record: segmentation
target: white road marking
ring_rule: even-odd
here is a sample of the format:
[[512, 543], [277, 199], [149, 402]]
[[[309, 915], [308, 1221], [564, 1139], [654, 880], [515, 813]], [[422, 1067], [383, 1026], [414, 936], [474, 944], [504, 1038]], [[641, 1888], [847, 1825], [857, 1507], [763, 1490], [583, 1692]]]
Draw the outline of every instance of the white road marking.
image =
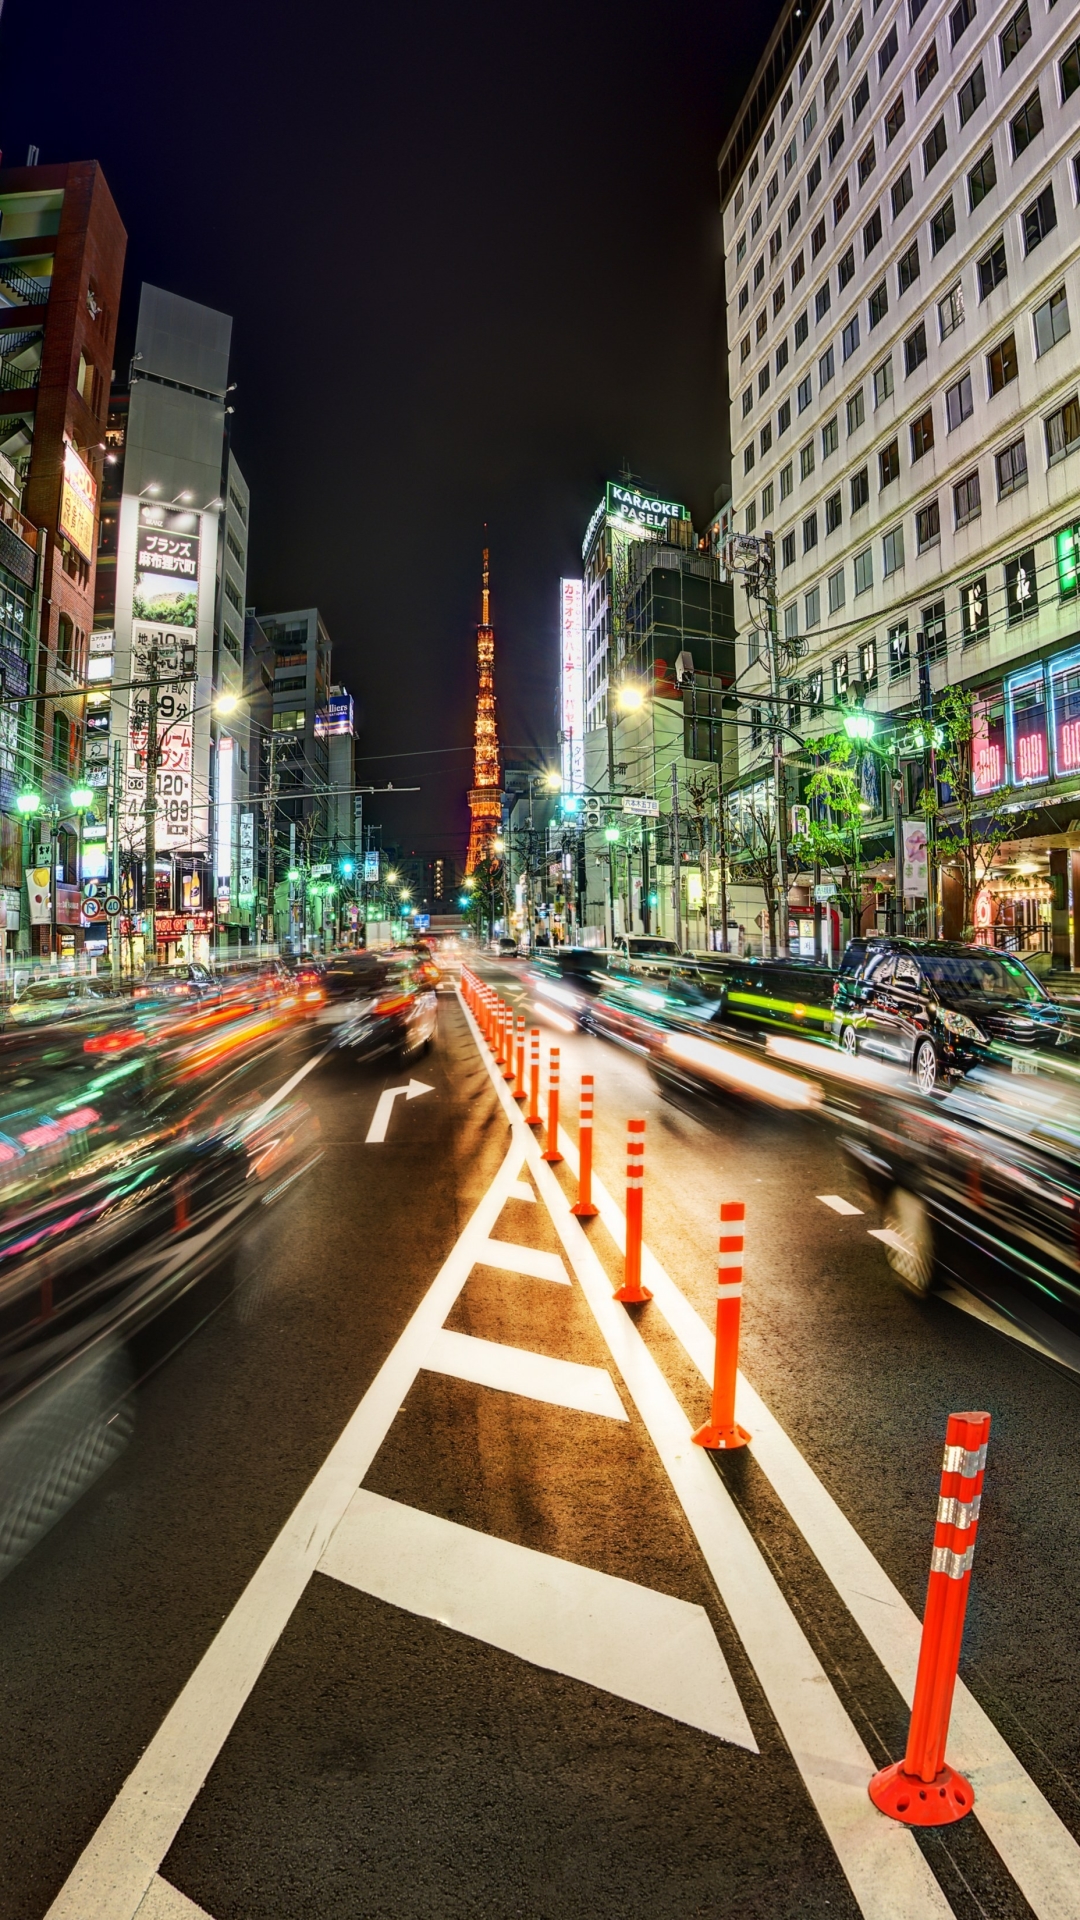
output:
[[362, 1489], [357, 1492], [321, 1560], [319, 1571], [402, 1609], [499, 1648], [537, 1666], [563, 1674], [755, 1752], [757, 1746], [705, 1610], [674, 1597], [399, 1504]]
[[868, 1234], [885, 1245], [897, 1251], [910, 1253], [910, 1247], [892, 1228], [868, 1229]]
[[146, 1894], [137, 1911], [137, 1920], [212, 1920], [205, 1910], [197, 1905], [159, 1876], [155, 1875]]
[[[911, 1705], [922, 1624], [774, 1416], [740, 1372], [736, 1405], [736, 1419], [753, 1433], [753, 1455], [903, 1698]], [[971, 1779], [976, 1793], [973, 1811], [1039, 1920], [1079, 1920], [1080, 1847], [960, 1678], [955, 1685], [948, 1759]], [[642, 1248], [642, 1276], [657, 1306], [705, 1380], [712, 1382], [715, 1336], [647, 1247]], [[592, 1194], [606, 1228], [620, 1250], [625, 1246], [625, 1217], [594, 1171]], [[560, 1127], [560, 1148], [572, 1174], [579, 1167], [576, 1145]]]
[[333, 1049], [328, 1047], [312, 1057], [272, 1094], [254, 1110], [247, 1120], [243, 1130], [245, 1134], [249, 1134], [258, 1128], [269, 1115], [295, 1088], [312, 1070], [326, 1058]]
[[395, 1102], [403, 1095], [408, 1102], [428, 1091], [435, 1091], [430, 1085], [411, 1079], [407, 1085], [386, 1089], [381, 1093], [364, 1144], [384, 1143]]
[[571, 1284], [563, 1262], [558, 1254], [491, 1239], [483, 1252], [477, 1255], [477, 1263], [498, 1268], [521, 1275], [567, 1285]]
[[628, 1419], [610, 1375], [606, 1370], [492, 1342], [443, 1328], [437, 1333], [422, 1363], [424, 1368], [476, 1384], [570, 1409], [622, 1421]]
[[850, 1216], [861, 1215], [864, 1210], [850, 1202], [840, 1195], [817, 1195], [818, 1200], [841, 1216]]
[[340, 1436], [137, 1763], [50, 1908], [46, 1920], [132, 1920], [307, 1585], [332, 1534], [404, 1402], [433, 1337], [444, 1322], [488, 1240], [522, 1164], [521, 1145], [515, 1140], [498, 1174]]
[[525, 1181], [520, 1180], [513, 1183], [510, 1190], [509, 1198], [535, 1203], [536, 1195], [532, 1187]]
[[[611, 1282], [532, 1135], [481, 1048], [495, 1091], [522, 1145], [532, 1174], [623, 1380], [649, 1432], [729, 1614], [861, 1910], [868, 1920], [946, 1920], [953, 1912], [911, 1832], [877, 1813], [866, 1792], [873, 1762], [724, 1485], [703, 1451], [692, 1444], [690, 1422], [629, 1316], [612, 1299]], [[613, 1231], [615, 1211], [607, 1201]]]

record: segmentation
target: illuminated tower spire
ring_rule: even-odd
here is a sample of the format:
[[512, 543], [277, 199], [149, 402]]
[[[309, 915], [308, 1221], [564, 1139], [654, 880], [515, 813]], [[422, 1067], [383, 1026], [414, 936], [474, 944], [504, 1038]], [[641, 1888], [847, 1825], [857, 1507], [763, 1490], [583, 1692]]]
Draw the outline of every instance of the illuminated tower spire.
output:
[[498, 836], [502, 817], [501, 769], [494, 694], [494, 634], [490, 619], [490, 591], [489, 552], [486, 546], [483, 552], [482, 591], [482, 618], [477, 630], [478, 692], [474, 739], [474, 782], [468, 796], [471, 820], [466, 872], [470, 873], [487, 857], [493, 839]]

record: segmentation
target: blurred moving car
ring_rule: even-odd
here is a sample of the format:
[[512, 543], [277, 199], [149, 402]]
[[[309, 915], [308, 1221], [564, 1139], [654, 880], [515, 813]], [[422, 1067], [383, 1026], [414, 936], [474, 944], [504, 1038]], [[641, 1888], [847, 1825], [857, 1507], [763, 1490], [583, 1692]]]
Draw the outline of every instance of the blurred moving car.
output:
[[517, 940], [509, 936], [499, 936], [490, 943], [492, 953], [503, 958], [517, 957], [519, 950]]
[[616, 938], [610, 950], [610, 961], [613, 966], [620, 966], [630, 972], [654, 971], [658, 963], [665, 963], [680, 958], [681, 949], [675, 940], [661, 936], [641, 935], [623, 936]]
[[734, 1036], [763, 1040], [776, 1032], [823, 1039], [831, 1034], [836, 973], [822, 964], [796, 958], [763, 959], [708, 952], [687, 955], [671, 968], [670, 980], [688, 982], [718, 1002], [713, 1024], [730, 1030]]
[[850, 1055], [859, 1052], [910, 1069], [923, 1091], [930, 1091], [945, 1077], [966, 1073], [977, 1063], [1008, 1053], [1014, 1073], [1037, 1072], [1039, 1059], [1049, 1051], [1075, 1050], [1080, 1027], [1068, 1010], [1054, 1002], [1020, 959], [982, 946], [884, 936], [851, 943], [843, 956], [834, 998], [832, 1028], [834, 1038]]
[[134, 996], [141, 999], [164, 997], [189, 999], [203, 997], [215, 990], [215, 976], [200, 963], [192, 961], [151, 967], [146, 969], [133, 988]]
[[575, 1021], [582, 1030], [589, 1030], [589, 1008], [607, 983], [607, 953], [600, 949], [559, 946], [533, 952], [525, 977], [537, 1001], [548, 1004]]
[[353, 1052], [360, 1059], [371, 1061], [390, 1054], [407, 1061], [426, 1049], [437, 1030], [438, 1002], [433, 983], [425, 975], [430, 963], [419, 962], [413, 954], [393, 954], [382, 958], [351, 1003], [337, 1030], [338, 1045]]
[[83, 975], [30, 981], [5, 1011], [4, 1023], [19, 1026], [71, 1017], [115, 1004], [122, 990], [95, 976]]

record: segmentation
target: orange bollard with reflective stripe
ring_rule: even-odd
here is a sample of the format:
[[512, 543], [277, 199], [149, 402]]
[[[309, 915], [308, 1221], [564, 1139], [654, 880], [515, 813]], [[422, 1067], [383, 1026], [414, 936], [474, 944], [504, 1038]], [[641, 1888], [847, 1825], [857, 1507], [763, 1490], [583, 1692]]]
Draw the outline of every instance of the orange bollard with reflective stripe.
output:
[[593, 1114], [594, 1076], [590, 1074], [582, 1074], [581, 1081], [579, 1120], [579, 1188], [578, 1199], [571, 1209], [572, 1213], [581, 1218], [595, 1217], [599, 1211], [592, 1201]]
[[496, 1032], [495, 1037], [495, 1050], [496, 1064], [500, 1069], [504, 1068], [506, 1059], [505, 1046], [506, 1036], [505, 1032], [506, 1016], [506, 1005], [498, 996], [495, 1005]]
[[745, 1204], [741, 1202], [724, 1202], [720, 1208], [716, 1333], [713, 1394], [709, 1421], [693, 1435], [694, 1443], [711, 1450], [732, 1450], [748, 1443], [752, 1436], [735, 1421], [735, 1398], [741, 1324], [741, 1304], [743, 1280]]
[[560, 1066], [560, 1049], [553, 1045], [550, 1049], [547, 1127], [547, 1145], [542, 1155], [543, 1160], [552, 1163], [562, 1162], [563, 1157], [558, 1148]]
[[540, 1059], [540, 1029], [533, 1028], [530, 1032], [530, 1068], [529, 1109], [525, 1116], [526, 1124], [535, 1127], [543, 1125], [539, 1107]]
[[972, 1808], [975, 1794], [969, 1781], [946, 1762], [945, 1753], [961, 1645], [981, 1499], [991, 1416], [986, 1412], [968, 1412], [949, 1415], [931, 1565], [907, 1746], [904, 1759], [879, 1771], [869, 1783], [870, 1798], [883, 1813], [910, 1826], [938, 1826], [962, 1820]]
[[515, 1016], [510, 1006], [504, 1003], [503, 1017], [504, 1027], [504, 1047], [503, 1078], [508, 1082], [513, 1082], [515, 1075], [514, 1055], [515, 1051]]
[[653, 1297], [651, 1291], [641, 1285], [641, 1266], [643, 1227], [643, 1181], [645, 1119], [631, 1119], [628, 1123], [625, 1251], [623, 1284], [614, 1294], [615, 1299], [625, 1304], [635, 1304], [648, 1301]]
[[525, 1081], [525, 1020], [523, 1015], [518, 1015], [516, 1025], [516, 1060], [513, 1096], [516, 1101], [524, 1101], [526, 1096]]

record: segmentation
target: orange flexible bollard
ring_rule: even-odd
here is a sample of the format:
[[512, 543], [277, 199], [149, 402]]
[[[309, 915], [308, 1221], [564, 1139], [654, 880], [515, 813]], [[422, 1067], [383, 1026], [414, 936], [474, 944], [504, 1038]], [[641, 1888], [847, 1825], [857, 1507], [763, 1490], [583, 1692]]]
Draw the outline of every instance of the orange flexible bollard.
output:
[[525, 1116], [526, 1122], [529, 1126], [538, 1127], [542, 1125], [542, 1119], [539, 1109], [540, 1055], [540, 1029], [532, 1028], [530, 1034], [530, 1077], [529, 1110]]
[[547, 1146], [541, 1157], [546, 1161], [552, 1163], [562, 1162], [563, 1157], [558, 1148], [560, 1063], [560, 1049], [553, 1045], [550, 1050], [547, 1131]]
[[582, 1218], [596, 1217], [598, 1210], [592, 1201], [593, 1115], [594, 1079], [593, 1074], [582, 1074], [581, 1079], [579, 1118], [579, 1188], [578, 1199], [570, 1211], [576, 1216]]
[[730, 1450], [746, 1445], [752, 1436], [735, 1422], [735, 1398], [741, 1323], [741, 1304], [743, 1280], [745, 1206], [743, 1202], [724, 1202], [720, 1208], [716, 1333], [712, 1401], [709, 1421], [693, 1435], [694, 1443], [711, 1450]]
[[870, 1798], [883, 1813], [910, 1826], [939, 1826], [961, 1820], [971, 1809], [975, 1795], [969, 1781], [946, 1762], [945, 1752], [958, 1666], [982, 1492], [991, 1416], [986, 1412], [968, 1412], [949, 1415], [934, 1540], [909, 1733], [904, 1759], [878, 1771], [869, 1784]]
[[625, 1251], [623, 1283], [613, 1297], [624, 1304], [636, 1304], [648, 1301], [653, 1297], [651, 1291], [641, 1285], [641, 1263], [643, 1228], [643, 1179], [645, 1119], [628, 1120]]
[[516, 1063], [513, 1096], [516, 1101], [524, 1101], [526, 1096], [525, 1083], [525, 1017], [518, 1014], [516, 1024]]
[[501, 997], [497, 997], [495, 1010], [496, 1026], [495, 1046], [496, 1064], [500, 1069], [505, 1068], [506, 1054], [505, 1050], [506, 1038], [506, 1006]]
[[513, 1082], [515, 1078], [515, 1014], [509, 1005], [504, 1006], [504, 1057], [503, 1078], [508, 1082]]

